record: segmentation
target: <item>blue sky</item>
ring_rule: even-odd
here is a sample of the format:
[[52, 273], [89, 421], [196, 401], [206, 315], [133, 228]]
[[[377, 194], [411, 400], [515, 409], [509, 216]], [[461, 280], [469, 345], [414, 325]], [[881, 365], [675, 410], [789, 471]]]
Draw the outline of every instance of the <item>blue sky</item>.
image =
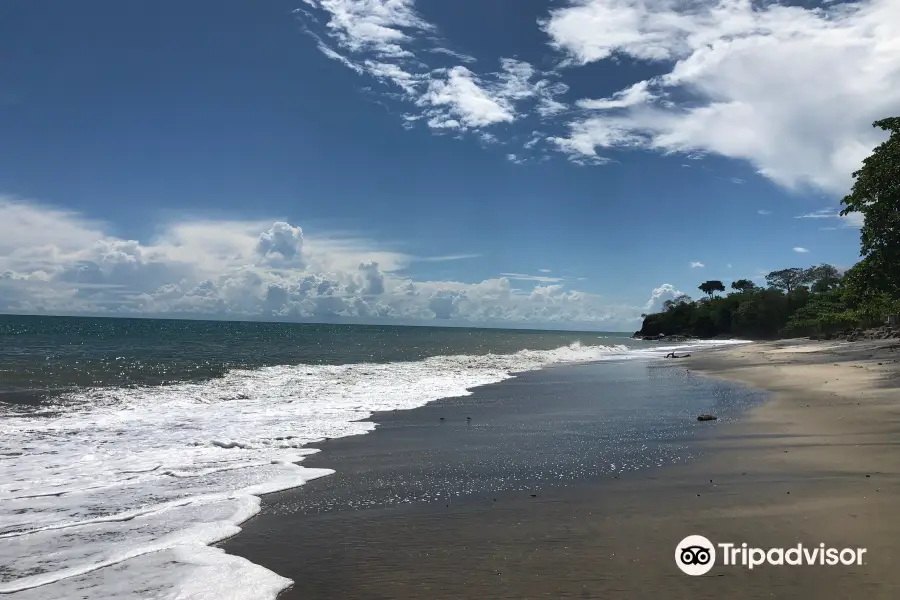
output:
[[0, 124], [0, 311], [367, 320], [634, 329], [644, 313], [681, 290], [693, 295], [704, 279], [755, 277], [768, 270], [826, 262], [848, 267], [858, 258], [858, 221], [834, 216], [859, 161], [882, 139], [870, 122], [900, 112], [900, 12], [890, 0], [824, 5], [825, 14], [809, 4], [757, 6], [739, 0], [700, 1], [690, 13], [665, 0], [494, 0], [340, 0], [155, 2], [14, 0], [0, 8]]

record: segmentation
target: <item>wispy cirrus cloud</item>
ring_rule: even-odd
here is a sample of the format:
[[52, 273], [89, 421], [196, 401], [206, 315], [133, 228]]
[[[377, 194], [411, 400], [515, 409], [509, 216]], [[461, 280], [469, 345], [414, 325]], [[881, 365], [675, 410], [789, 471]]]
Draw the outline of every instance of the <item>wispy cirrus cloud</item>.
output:
[[476, 58], [449, 47], [440, 37], [438, 28], [420, 15], [413, 0], [304, 0], [307, 8], [298, 9], [295, 14], [323, 54], [362, 75], [371, 77], [392, 88], [384, 93], [404, 106], [404, 123], [408, 128], [419, 122], [436, 131], [481, 131], [496, 125], [509, 124], [531, 115], [555, 116], [567, 109], [557, 98], [569, 89], [551, 72], [540, 72], [527, 62], [505, 57], [494, 59], [499, 68], [475, 70]]
[[839, 210], [831, 208], [825, 208], [813, 212], [795, 216], [794, 219], [835, 220], [841, 221], [843, 227], [856, 228], [860, 228], [864, 223], [864, 214], [855, 212], [842, 216]]
[[422, 262], [443, 262], [464, 260], [480, 258], [482, 254], [456, 254], [454, 255], [449, 255], [426, 257], [422, 257], [414, 258], [413, 261]]
[[558, 283], [564, 281], [566, 278], [558, 277], [553, 277], [545, 275], [536, 275], [516, 273], [501, 273], [500, 275], [512, 280], [527, 281], [532, 281], [544, 283]]
[[[816, 7], [776, 2], [754, 3], [749, 0], [699, 0], [690, 3], [667, 0], [563, 0], [542, 14], [536, 14], [534, 27], [545, 34], [546, 55], [533, 64], [507, 56], [475, 57], [455, 47], [420, 11], [428, 8], [411, 0], [305, 0], [296, 15], [323, 54], [364, 77], [383, 83], [375, 89], [386, 101], [397, 103], [404, 128], [426, 126], [436, 133], [473, 133], [489, 143], [520, 145], [514, 163], [530, 152], [545, 157], [558, 151], [578, 165], [606, 165], [611, 151], [630, 149], [664, 154], [681, 153], [690, 160], [717, 155], [750, 163], [759, 174], [788, 189], [811, 187], [833, 194], [845, 192], [862, 158], [886, 136], [870, 123], [900, 110], [900, 3], [892, 0], [827, 1]], [[652, 65], [659, 75], [632, 81], [618, 90], [584, 94], [578, 102], [562, 102], [570, 90], [566, 80], [593, 63], [604, 63], [623, 70], [633, 63]], [[514, 128], [524, 124], [534, 133], [530, 138]], [[534, 64], [557, 64], [551, 70], [539, 70]], [[730, 181], [741, 185], [745, 180], [731, 176]]]

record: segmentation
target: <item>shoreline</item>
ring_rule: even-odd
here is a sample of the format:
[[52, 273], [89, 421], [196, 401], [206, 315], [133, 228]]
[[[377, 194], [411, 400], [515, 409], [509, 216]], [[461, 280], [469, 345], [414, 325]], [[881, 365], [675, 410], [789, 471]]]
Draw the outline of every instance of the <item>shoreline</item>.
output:
[[[894, 598], [900, 596], [900, 577], [894, 573], [892, 546], [900, 534], [900, 520], [894, 515], [900, 488], [900, 457], [894, 441], [900, 433], [900, 401], [895, 403], [900, 354], [887, 343], [828, 344], [788, 340], [712, 350], [661, 367], [768, 390], [769, 399], [745, 412], [738, 421], [699, 426], [693, 439], [705, 455], [684, 463], [580, 480], [559, 488], [511, 489], [455, 499], [451, 502], [361, 506], [357, 510], [304, 514], [303, 500], [321, 486], [344, 494], [355, 470], [379, 477], [372, 461], [387, 460], [400, 447], [396, 463], [412, 460], [402, 451], [416, 448], [414, 437], [397, 435], [414, 427], [394, 428], [392, 418], [404, 421], [411, 411], [377, 415], [381, 439], [394, 438], [392, 444], [369, 446], [375, 433], [329, 441], [301, 464], [336, 468], [338, 473], [287, 492], [264, 497], [264, 513], [243, 525], [244, 531], [219, 546], [295, 581], [279, 598], [460, 598], [659, 597], [709, 598], [836, 597]], [[676, 569], [672, 556], [676, 543], [690, 533], [760, 547], [791, 547], [797, 544], [868, 548], [866, 564], [856, 567], [772, 567], [753, 570], [722, 566], [705, 577], [689, 578]], [[438, 402], [415, 411], [449, 411]], [[457, 407], [455, 419], [472, 409], [462, 397], [462, 411]], [[482, 444], [475, 451], [491, 452], [490, 446]], [[366, 455], [368, 445], [377, 456]]]

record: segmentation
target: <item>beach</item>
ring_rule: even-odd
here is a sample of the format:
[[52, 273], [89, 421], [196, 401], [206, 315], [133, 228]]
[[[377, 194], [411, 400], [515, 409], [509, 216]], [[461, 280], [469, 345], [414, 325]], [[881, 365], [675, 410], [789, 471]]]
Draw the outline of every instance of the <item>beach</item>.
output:
[[[896, 510], [900, 485], [900, 402], [896, 342], [833, 343], [791, 340], [695, 352], [691, 359], [665, 362], [659, 371], [696, 380], [735, 382], [768, 393], [765, 402], [750, 402], [738, 419], [724, 418], [656, 442], [682, 459], [616, 472], [589, 472], [560, 483], [523, 477], [521, 483], [500, 491], [474, 489], [449, 501], [430, 498], [397, 504], [377, 499], [401, 488], [388, 475], [416, 479], [416, 463], [432, 460], [452, 471], [457, 457], [483, 456], [482, 471], [503, 470], [490, 458], [560, 451], [541, 439], [552, 436], [547, 427], [512, 436], [488, 429], [483, 436], [464, 433], [516, 413], [533, 423], [550, 423], [575, 411], [578, 403], [540, 415], [541, 396], [524, 380], [518, 393], [502, 394], [505, 406], [478, 401], [479, 391], [466, 398], [443, 400], [392, 417], [382, 412], [372, 417], [380, 426], [371, 434], [328, 441], [303, 466], [335, 468], [336, 474], [263, 498], [263, 511], [222, 547], [295, 581], [280, 598], [895, 598], [900, 596], [900, 575], [894, 566], [900, 531]], [[718, 565], [704, 577], [688, 577], [678, 570], [673, 558], [676, 545], [689, 534], [703, 535], [711, 540], [767, 548], [820, 545], [868, 549], [863, 565], [728, 567]], [[345, 506], [346, 498], [368, 493], [374, 500], [365, 506]], [[590, 387], [592, 365], [578, 366], [582, 385]], [[477, 470], [466, 468], [461, 475], [479, 481]], [[503, 439], [506, 448], [493, 447], [491, 438]], [[561, 372], [560, 385], [574, 374]]]
[[[273, 599], [293, 582], [313, 581], [305, 569], [321, 562], [315, 552], [334, 537], [321, 530], [310, 532], [310, 561], [299, 559], [297, 528], [314, 524], [302, 516], [329, 512], [336, 518], [386, 510], [452, 506], [499, 493], [544, 495], [551, 489], [689, 461], [697, 449], [687, 444], [698, 412], [717, 411], [727, 423], [761, 398], [759, 392], [693, 375], [661, 358], [677, 346], [636, 340], [620, 333], [379, 326], [360, 326], [24, 316], [0, 317], [0, 470], [0, 594], [15, 598], [153, 598], [255, 600]], [[234, 556], [214, 546], [231, 537], [225, 548], [263, 544]], [[281, 537], [253, 532], [268, 522]], [[729, 344], [693, 340], [691, 349]]]

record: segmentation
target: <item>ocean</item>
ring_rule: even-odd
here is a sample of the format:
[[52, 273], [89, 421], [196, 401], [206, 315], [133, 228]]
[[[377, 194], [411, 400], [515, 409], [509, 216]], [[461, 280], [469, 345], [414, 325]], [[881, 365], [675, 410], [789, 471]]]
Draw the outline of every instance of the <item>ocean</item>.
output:
[[473, 388], [503, 381], [518, 373], [578, 363], [657, 360], [671, 350], [730, 344], [736, 341], [697, 342], [675, 346], [633, 340], [620, 333], [124, 319], [6, 316], [0, 318], [0, 591], [14, 598], [133, 598], [272, 599], [291, 581], [242, 558], [229, 555], [212, 544], [238, 533], [240, 524], [258, 512], [262, 494], [288, 489], [334, 472], [328, 468], [308, 468], [296, 463], [315, 450], [308, 444], [370, 432], [377, 425], [365, 419], [376, 412], [412, 409], [440, 399], [468, 395]]

